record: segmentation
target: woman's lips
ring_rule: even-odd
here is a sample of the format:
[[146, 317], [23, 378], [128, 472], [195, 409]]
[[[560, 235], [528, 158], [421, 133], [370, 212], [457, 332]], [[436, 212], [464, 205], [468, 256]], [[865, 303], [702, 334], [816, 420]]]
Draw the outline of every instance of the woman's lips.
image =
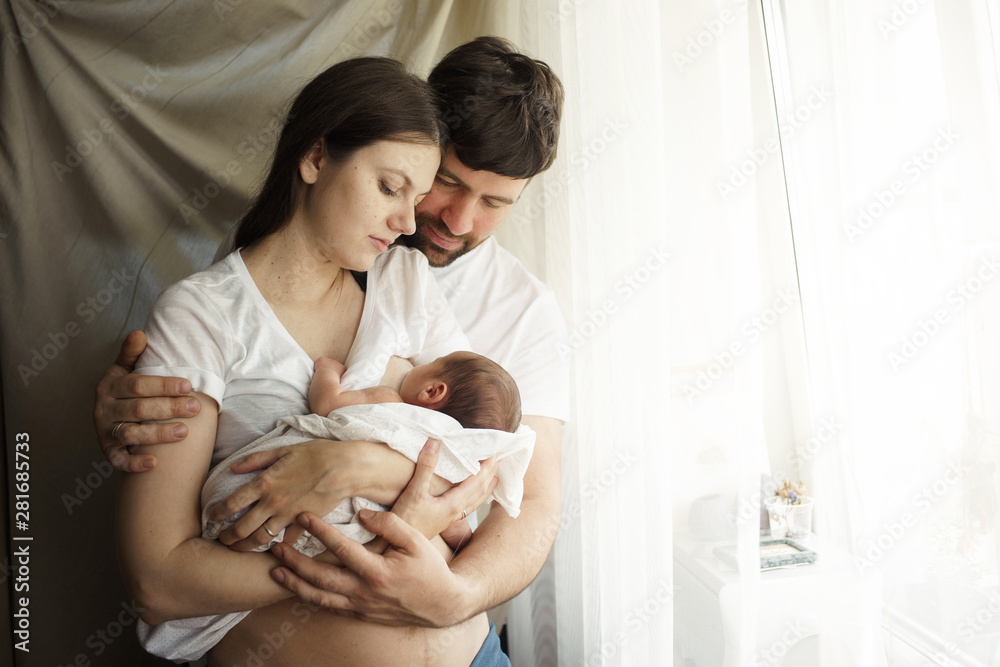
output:
[[463, 244], [459, 241], [449, 239], [441, 235], [432, 227], [428, 226], [426, 229], [431, 241], [436, 245], [445, 250], [454, 250], [460, 248]]
[[380, 253], [388, 251], [388, 243], [378, 237], [370, 236], [370, 238]]

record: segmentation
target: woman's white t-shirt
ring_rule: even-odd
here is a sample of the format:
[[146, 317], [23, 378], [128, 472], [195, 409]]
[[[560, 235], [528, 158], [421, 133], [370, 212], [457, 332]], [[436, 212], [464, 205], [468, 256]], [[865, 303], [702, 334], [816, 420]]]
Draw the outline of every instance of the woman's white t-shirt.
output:
[[[136, 366], [136, 372], [147, 375], [186, 377], [194, 389], [218, 401], [220, 412], [212, 465], [273, 429], [279, 417], [309, 413], [307, 395], [314, 362], [283, 327], [255, 285], [238, 250], [212, 266], [168, 288], [157, 298], [146, 325], [147, 347]], [[379, 256], [368, 273], [363, 313], [355, 340], [345, 363], [348, 369], [342, 381], [346, 390], [378, 385], [390, 355], [408, 358], [416, 366], [457, 350], [469, 350], [469, 344], [430, 273], [425, 256], [416, 250], [395, 247]]]

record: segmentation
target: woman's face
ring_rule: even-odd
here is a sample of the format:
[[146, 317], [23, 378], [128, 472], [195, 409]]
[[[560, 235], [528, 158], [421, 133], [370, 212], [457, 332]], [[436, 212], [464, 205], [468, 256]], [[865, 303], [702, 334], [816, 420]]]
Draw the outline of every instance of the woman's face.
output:
[[297, 213], [293, 218], [301, 221], [317, 253], [341, 267], [358, 271], [368, 271], [379, 254], [386, 251], [400, 234], [412, 234], [415, 228], [414, 207], [431, 189], [440, 162], [440, 152], [437, 146], [397, 141], [381, 141], [356, 151], [346, 162], [335, 164], [318, 144], [300, 163], [300, 174], [307, 185]]

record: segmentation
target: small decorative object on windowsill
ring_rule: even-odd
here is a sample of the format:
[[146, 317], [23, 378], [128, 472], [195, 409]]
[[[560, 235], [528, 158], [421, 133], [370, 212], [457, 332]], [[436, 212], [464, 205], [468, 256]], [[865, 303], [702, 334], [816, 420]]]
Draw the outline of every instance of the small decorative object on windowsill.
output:
[[794, 484], [788, 480], [784, 480], [776, 490], [774, 496], [766, 499], [765, 504], [768, 514], [772, 538], [781, 538], [786, 537], [799, 538], [807, 536], [811, 531], [813, 499], [807, 495], [806, 485], [801, 482]]

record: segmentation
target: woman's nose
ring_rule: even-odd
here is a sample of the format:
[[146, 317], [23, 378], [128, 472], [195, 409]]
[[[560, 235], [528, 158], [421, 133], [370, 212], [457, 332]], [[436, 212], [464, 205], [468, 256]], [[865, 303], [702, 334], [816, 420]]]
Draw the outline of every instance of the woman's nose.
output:
[[403, 206], [398, 214], [392, 217], [390, 223], [390, 228], [402, 235], [409, 235], [414, 233], [416, 228], [415, 219], [415, 208]]

